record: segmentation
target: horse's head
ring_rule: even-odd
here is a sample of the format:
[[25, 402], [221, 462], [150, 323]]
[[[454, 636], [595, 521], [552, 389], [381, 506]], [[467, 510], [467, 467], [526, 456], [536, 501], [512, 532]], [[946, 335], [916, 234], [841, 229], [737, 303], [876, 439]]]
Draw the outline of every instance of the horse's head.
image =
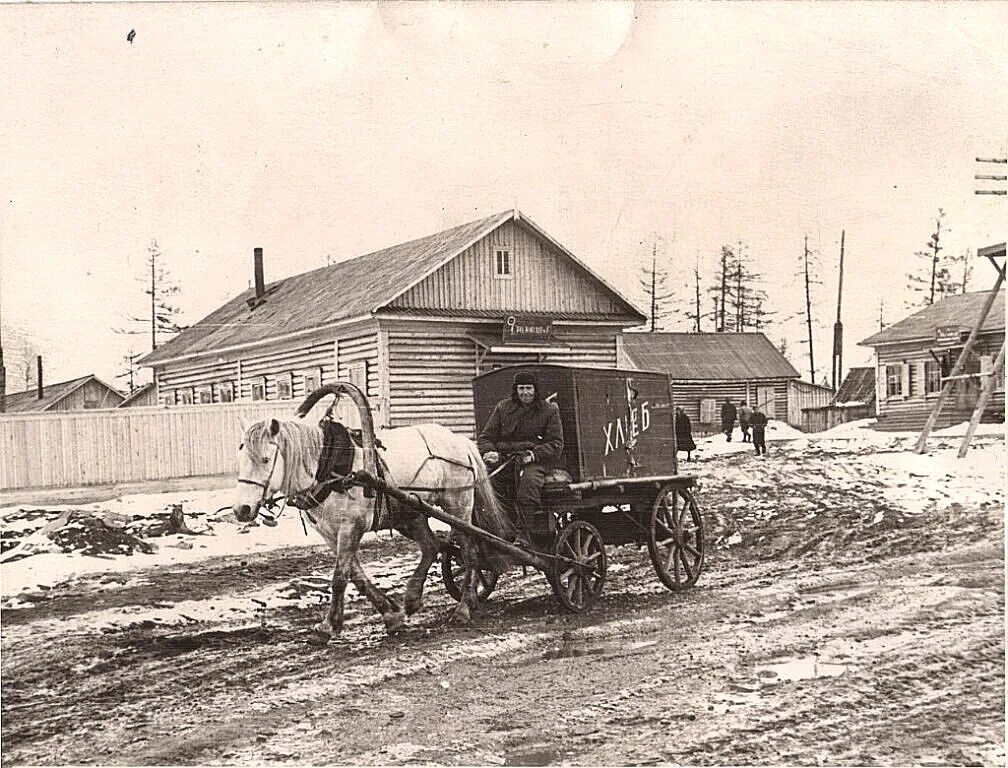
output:
[[281, 425], [275, 418], [254, 423], [246, 430], [238, 451], [238, 478], [235, 499], [232, 508], [236, 518], [241, 522], [250, 522], [255, 519], [263, 505], [280, 491], [286, 471], [284, 456], [277, 438]]

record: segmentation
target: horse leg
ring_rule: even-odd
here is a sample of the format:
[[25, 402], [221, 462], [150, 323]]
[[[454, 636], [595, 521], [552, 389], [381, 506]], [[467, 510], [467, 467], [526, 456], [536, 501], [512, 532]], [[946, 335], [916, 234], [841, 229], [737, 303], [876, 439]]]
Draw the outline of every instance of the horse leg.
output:
[[372, 582], [360, 562], [355, 551], [352, 558], [350, 574], [351, 579], [356, 587], [369, 601], [381, 615], [388, 633], [392, 634], [402, 627], [406, 618], [406, 613], [399, 605]]
[[346, 563], [339, 560], [332, 574], [330, 603], [325, 616], [322, 621], [314, 625], [308, 639], [309, 644], [322, 645], [327, 644], [333, 635], [338, 635], [342, 629], [344, 617], [345, 590], [349, 580], [349, 569]]
[[424, 587], [430, 569], [440, 550], [441, 545], [430, 528], [426, 517], [418, 516], [405, 530], [406, 535], [418, 544], [421, 550], [421, 559], [407, 583], [404, 604], [406, 615], [412, 615], [420, 609]]
[[476, 587], [479, 564], [479, 550], [469, 535], [458, 535], [459, 544], [466, 565], [464, 569], [460, 586], [461, 598], [450, 617], [449, 621], [455, 623], [466, 624], [470, 623], [472, 611], [477, 608], [478, 602]]

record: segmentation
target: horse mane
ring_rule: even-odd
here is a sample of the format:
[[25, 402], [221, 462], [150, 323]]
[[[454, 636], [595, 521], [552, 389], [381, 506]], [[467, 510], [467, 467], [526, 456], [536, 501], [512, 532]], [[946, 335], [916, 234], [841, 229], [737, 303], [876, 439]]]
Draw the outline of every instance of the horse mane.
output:
[[[313, 479], [317, 469], [323, 443], [323, 431], [317, 426], [301, 419], [285, 420], [268, 419], [251, 424], [246, 433], [245, 444], [253, 459], [261, 460], [267, 456], [263, 449], [266, 444], [272, 442], [277, 445], [284, 459], [284, 476], [281, 489], [283, 493], [290, 494], [300, 490], [305, 478]], [[271, 428], [274, 421], [280, 426], [276, 435], [271, 435]]]

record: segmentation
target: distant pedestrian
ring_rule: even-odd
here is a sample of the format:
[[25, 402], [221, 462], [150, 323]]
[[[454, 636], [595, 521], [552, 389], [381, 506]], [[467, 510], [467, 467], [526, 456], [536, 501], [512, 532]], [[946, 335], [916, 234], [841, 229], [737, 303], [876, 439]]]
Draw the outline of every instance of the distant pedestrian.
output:
[[756, 403], [750, 420], [750, 424], [752, 431], [752, 441], [757, 455], [766, 455], [765, 432], [768, 420], [767, 416], [761, 411], [760, 406]]
[[696, 449], [696, 445], [692, 435], [690, 419], [680, 407], [675, 408], [675, 429], [677, 453], [682, 450], [687, 452], [687, 461], [691, 461], [691, 452]]
[[736, 419], [737, 411], [735, 405], [727, 398], [721, 409], [721, 414], [722, 430], [727, 437], [727, 441], [731, 442], [734, 423]]
[[738, 409], [738, 416], [739, 424], [742, 434], [742, 439], [744, 443], [750, 441], [750, 420], [753, 413], [753, 409], [747, 405], [746, 401], [742, 401]]

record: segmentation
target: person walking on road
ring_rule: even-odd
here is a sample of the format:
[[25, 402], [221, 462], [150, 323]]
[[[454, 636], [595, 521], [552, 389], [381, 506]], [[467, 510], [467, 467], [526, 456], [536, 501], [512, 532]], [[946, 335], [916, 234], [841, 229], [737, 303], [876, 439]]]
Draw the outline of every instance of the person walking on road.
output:
[[754, 407], [752, 415], [749, 422], [752, 430], [752, 442], [757, 456], [761, 455], [766, 456], [765, 431], [768, 421], [767, 417], [761, 410], [760, 406], [757, 403]]
[[677, 453], [682, 450], [687, 452], [687, 461], [691, 461], [691, 452], [697, 448], [692, 433], [690, 420], [681, 407], [675, 408], [675, 432]]
[[721, 409], [721, 414], [722, 430], [727, 437], [727, 441], [731, 442], [734, 423], [736, 419], [737, 411], [735, 405], [727, 398]]
[[750, 420], [753, 413], [753, 409], [747, 405], [746, 401], [742, 401], [738, 409], [738, 418], [739, 424], [742, 434], [742, 441], [746, 442], [750, 441]]

